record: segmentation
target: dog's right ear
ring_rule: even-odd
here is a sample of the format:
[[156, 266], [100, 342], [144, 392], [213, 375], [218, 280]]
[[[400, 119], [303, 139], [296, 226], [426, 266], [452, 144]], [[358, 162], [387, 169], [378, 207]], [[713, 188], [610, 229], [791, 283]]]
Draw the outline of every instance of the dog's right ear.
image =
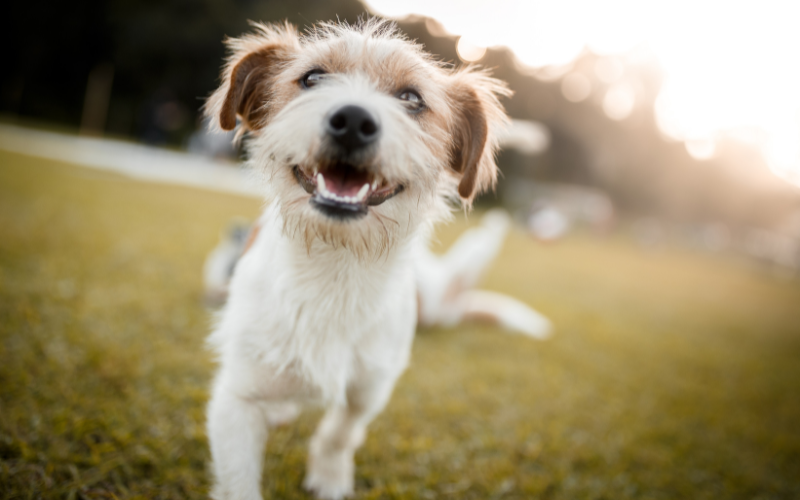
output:
[[270, 112], [270, 103], [273, 83], [281, 68], [299, 48], [299, 37], [295, 28], [289, 23], [282, 25], [255, 24], [256, 33], [226, 40], [226, 44], [231, 52], [222, 74], [222, 84], [207, 101], [204, 110], [205, 114], [214, 121], [218, 120], [219, 127], [224, 130], [233, 130], [236, 126], [238, 115], [245, 130], [257, 130], [266, 125]]

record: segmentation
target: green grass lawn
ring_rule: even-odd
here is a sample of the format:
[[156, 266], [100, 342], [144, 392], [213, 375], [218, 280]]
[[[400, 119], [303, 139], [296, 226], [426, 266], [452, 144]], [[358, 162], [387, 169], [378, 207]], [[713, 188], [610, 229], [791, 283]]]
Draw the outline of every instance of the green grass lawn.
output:
[[[644, 253], [621, 238], [595, 239], [577, 236], [546, 246], [515, 232], [487, 277], [485, 287], [515, 295], [549, 316], [556, 325], [556, 337], [541, 343], [479, 325], [419, 331], [411, 363], [386, 411], [376, 419], [357, 458], [357, 498], [721, 499], [800, 498], [800, 286], [740, 260], [671, 250]], [[0, 498], [204, 498], [208, 488], [204, 409], [214, 362], [203, 344], [212, 319], [201, 303], [201, 268], [204, 257], [232, 215], [256, 216], [258, 201], [217, 193], [136, 182], [114, 175], [0, 152]], [[270, 435], [263, 486], [267, 498], [308, 498], [301, 489], [307, 442], [321, 413], [313, 411]], [[442, 245], [452, 241], [469, 223], [462, 220], [441, 230]]]

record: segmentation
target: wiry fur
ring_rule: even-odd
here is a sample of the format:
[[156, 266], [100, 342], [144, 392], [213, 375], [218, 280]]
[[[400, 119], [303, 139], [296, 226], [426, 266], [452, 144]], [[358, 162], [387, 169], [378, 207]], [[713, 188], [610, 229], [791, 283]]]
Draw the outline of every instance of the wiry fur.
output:
[[[296, 412], [298, 403], [317, 402], [330, 408], [312, 442], [306, 486], [321, 498], [342, 498], [353, 491], [353, 454], [363, 438], [366, 425], [384, 406], [395, 382], [407, 364], [417, 317], [413, 258], [434, 223], [449, 217], [449, 203], [460, 198], [467, 207], [477, 192], [494, 184], [496, 133], [506, 119], [496, 96], [508, 93], [502, 83], [473, 68], [454, 71], [433, 60], [420, 46], [401, 37], [392, 24], [370, 19], [356, 26], [323, 23], [301, 37], [291, 25], [255, 25], [255, 33], [227, 41], [231, 53], [222, 75], [222, 85], [209, 99], [205, 110], [224, 130], [236, 127], [246, 139], [251, 169], [262, 174], [266, 206], [255, 243], [238, 263], [231, 282], [228, 303], [211, 338], [222, 362], [209, 407], [208, 427], [216, 481], [213, 496], [218, 499], [259, 499], [261, 459], [267, 426], [285, 420]], [[363, 218], [350, 221], [333, 220], [309, 204], [311, 196], [298, 183], [292, 169], [297, 165], [314, 168], [326, 162], [328, 143], [321, 123], [332, 110], [354, 102], [376, 115], [382, 131], [378, 144], [361, 158], [360, 167], [404, 188], [397, 196], [370, 208]], [[396, 96], [405, 88], [413, 88], [424, 98], [426, 110], [411, 115]], [[302, 89], [299, 80], [314, 67], [326, 70], [326, 80], [312, 89]]]

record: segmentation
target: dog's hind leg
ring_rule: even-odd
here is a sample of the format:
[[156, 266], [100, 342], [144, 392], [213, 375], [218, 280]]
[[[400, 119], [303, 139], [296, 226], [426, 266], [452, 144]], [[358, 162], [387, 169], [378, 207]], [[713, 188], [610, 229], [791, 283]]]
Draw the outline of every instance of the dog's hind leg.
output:
[[548, 338], [553, 328], [548, 319], [518, 300], [498, 293], [473, 289], [484, 272], [499, 253], [510, 225], [510, 217], [503, 210], [490, 210], [483, 218], [480, 226], [466, 230], [442, 257], [435, 256], [426, 248], [421, 248], [416, 262], [418, 292], [420, 301], [419, 323], [427, 326], [438, 325], [452, 327], [465, 320], [487, 320], [498, 324], [507, 330], [540, 339]]
[[371, 374], [361, 378], [359, 384], [348, 388], [346, 405], [337, 405], [327, 411], [311, 441], [307, 475], [304, 484], [306, 489], [314, 492], [319, 499], [337, 500], [353, 494], [354, 466], [354, 453], [363, 442], [368, 424], [386, 405], [397, 377], [384, 374], [377, 375]]
[[487, 212], [481, 220], [481, 225], [466, 230], [441, 258], [441, 264], [445, 269], [446, 276], [452, 286], [457, 286], [463, 289], [469, 289], [474, 287], [500, 252], [511, 224], [510, 216], [503, 209], [494, 209]]
[[428, 326], [436, 325], [453, 326], [462, 320], [462, 313], [458, 306], [457, 301], [462, 294], [476, 285], [485, 271], [500, 251], [510, 225], [510, 218], [504, 210], [496, 209], [488, 212], [483, 218], [480, 226], [469, 229], [463, 233], [444, 255], [438, 256], [432, 253], [425, 244], [419, 247], [415, 262], [416, 277], [419, 302], [419, 323]]

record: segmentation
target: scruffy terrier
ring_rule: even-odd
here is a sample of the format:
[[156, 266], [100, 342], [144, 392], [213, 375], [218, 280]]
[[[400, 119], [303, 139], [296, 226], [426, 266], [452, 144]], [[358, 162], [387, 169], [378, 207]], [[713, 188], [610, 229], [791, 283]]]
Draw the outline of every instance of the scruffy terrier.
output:
[[392, 24], [371, 19], [357, 25], [323, 24], [301, 36], [291, 25], [255, 25], [255, 33], [227, 42], [232, 53], [224, 69], [221, 87], [210, 97], [205, 110], [224, 129], [246, 134], [250, 167], [262, 174], [266, 203], [255, 239], [235, 267], [227, 303], [210, 338], [221, 362], [208, 409], [208, 427], [215, 480], [212, 495], [215, 499], [260, 500], [260, 475], [268, 427], [292, 419], [304, 403], [323, 404], [328, 410], [311, 442], [305, 486], [320, 498], [339, 499], [353, 493], [354, 453], [364, 439], [366, 426], [386, 405], [396, 381], [407, 365], [418, 316], [416, 266], [434, 222], [448, 219], [453, 201], [468, 207], [475, 194], [496, 182], [496, 134], [507, 118], [497, 98], [508, 93], [503, 83], [473, 69], [452, 70], [428, 56], [421, 47], [399, 35]]

